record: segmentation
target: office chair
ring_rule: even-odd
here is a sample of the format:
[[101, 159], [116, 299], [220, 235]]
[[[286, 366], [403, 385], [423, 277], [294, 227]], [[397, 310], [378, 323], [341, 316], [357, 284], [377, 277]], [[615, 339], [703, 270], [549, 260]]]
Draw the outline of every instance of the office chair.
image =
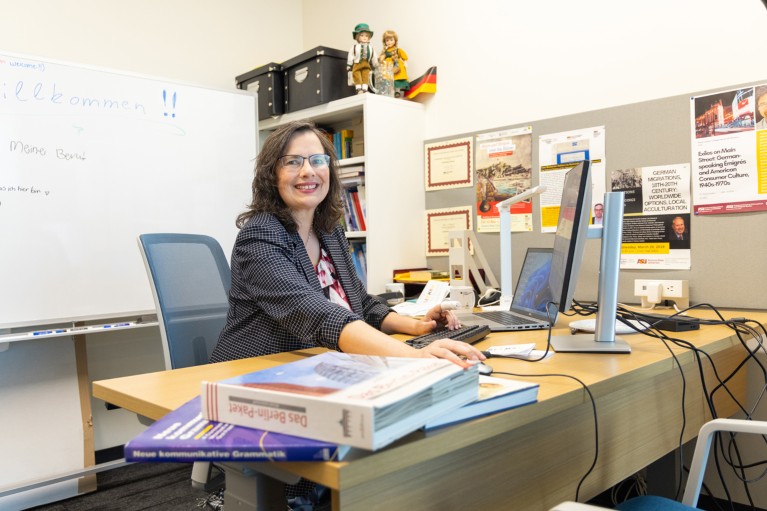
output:
[[[156, 233], [139, 235], [138, 241], [147, 272], [157, 312], [161, 335], [166, 370], [206, 364], [226, 320], [231, 274], [228, 262], [218, 242], [213, 237], [191, 234]], [[192, 486], [211, 492], [223, 484], [223, 472], [209, 463], [195, 462], [192, 473]], [[220, 472], [214, 477], [214, 471]]]
[[[715, 433], [743, 433], [767, 435], [767, 422], [762, 421], [735, 419], [715, 419], [703, 425], [698, 436], [683, 497], [681, 503], [664, 497], [644, 495], [632, 498], [616, 506], [615, 509], [622, 511], [695, 511], [697, 505], [712, 441]], [[603, 508], [586, 504], [571, 502], [563, 502], [549, 511], [595, 511]]]

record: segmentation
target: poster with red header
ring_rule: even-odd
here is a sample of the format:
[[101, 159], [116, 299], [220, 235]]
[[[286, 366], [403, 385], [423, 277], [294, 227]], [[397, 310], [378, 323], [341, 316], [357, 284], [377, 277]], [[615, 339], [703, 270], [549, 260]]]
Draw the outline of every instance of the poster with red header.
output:
[[691, 98], [692, 180], [693, 207], [695, 215], [723, 214], [767, 210], [767, 83]]

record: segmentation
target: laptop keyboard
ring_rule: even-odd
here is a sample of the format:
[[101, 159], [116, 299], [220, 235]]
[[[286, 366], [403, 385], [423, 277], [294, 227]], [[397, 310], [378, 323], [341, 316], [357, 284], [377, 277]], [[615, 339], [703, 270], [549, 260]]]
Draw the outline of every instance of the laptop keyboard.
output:
[[490, 311], [488, 312], [478, 312], [473, 314], [476, 316], [506, 325], [515, 325], [534, 324], [536, 322], [524, 317], [519, 316], [503, 311]]

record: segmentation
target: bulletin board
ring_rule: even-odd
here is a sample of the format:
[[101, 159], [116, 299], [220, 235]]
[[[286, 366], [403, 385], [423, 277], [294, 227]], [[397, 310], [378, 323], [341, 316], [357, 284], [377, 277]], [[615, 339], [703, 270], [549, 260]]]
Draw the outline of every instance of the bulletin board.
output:
[[[717, 307], [767, 308], [767, 259], [767, 211], [749, 211], [732, 214], [691, 215], [689, 229], [692, 234], [690, 241], [691, 266], [689, 270], [620, 270], [619, 301], [626, 303], [638, 303], [634, 290], [634, 279], [689, 280], [691, 304], [709, 303]], [[538, 136], [604, 125], [606, 141], [605, 190], [610, 191], [609, 173], [614, 170], [677, 164], [691, 164], [694, 149], [691, 134], [691, 98], [766, 83], [756, 82], [677, 96], [489, 129], [483, 132], [463, 133], [425, 141], [426, 146], [452, 139], [470, 137], [487, 132], [531, 126], [533, 139], [532, 162], [532, 186], [539, 183]], [[533, 199], [533, 231], [529, 232], [513, 232], [512, 237], [512, 269], [514, 284], [528, 247], [552, 247], [554, 234], [540, 232], [540, 198]], [[596, 301], [600, 250], [600, 240], [588, 240], [575, 294], [577, 300]], [[426, 191], [426, 210], [471, 205], [476, 216], [475, 187]], [[477, 233], [478, 241], [496, 277], [500, 279], [500, 242], [498, 233]], [[435, 269], [448, 269], [448, 257], [428, 257], [429, 265]]]

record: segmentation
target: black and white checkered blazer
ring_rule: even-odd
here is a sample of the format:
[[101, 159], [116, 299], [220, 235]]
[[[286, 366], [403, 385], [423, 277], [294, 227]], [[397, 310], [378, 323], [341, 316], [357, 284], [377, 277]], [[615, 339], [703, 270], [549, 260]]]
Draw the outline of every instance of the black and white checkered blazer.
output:
[[321, 242], [332, 259], [337, 275], [350, 303], [352, 311], [330, 302], [325, 296], [304, 245], [298, 233], [291, 233], [271, 214], [261, 213], [252, 217], [240, 231], [236, 239], [231, 259], [232, 278], [227, 321], [210, 359], [211, 363], [319, 346], [337, 350], [341, 330], [347, 323], [361, 319], [378, 329], [390, 309], [368, 294], [357, 276], [350, 256], [348, 243], [340, 225], [329, 234], [319, 233]]

